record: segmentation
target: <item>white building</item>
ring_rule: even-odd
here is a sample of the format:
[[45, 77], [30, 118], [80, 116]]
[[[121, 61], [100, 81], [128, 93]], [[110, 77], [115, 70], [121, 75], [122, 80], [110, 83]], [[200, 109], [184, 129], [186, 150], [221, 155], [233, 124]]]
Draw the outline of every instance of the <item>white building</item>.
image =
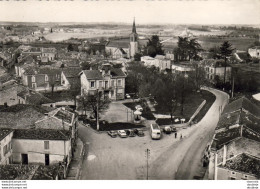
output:
[[3, 164], [8, 164], [12, 163], [12, 157], [11, 159], [12, 151], [12, 145], [11, 140], [12, 142], [13, 131], [12, 129], [4, 128], [0, 128], [0, 165]]
[[248, 53], [249, 53], [251, 57], [260, 59], [260, 46], [256, 46], [248, 49]]
[[57, 164], [60, 162], [64, 162], [68, 165], [70, 163], [72, 154], [71, 149], [71, 132], [66, 130], [59, 130], [37, 129], [18, 129], [14, 131], [12, 142], [13, 150], [12, 160], [13, 158], [13, 163], [28, 164], [42, 164], [46, 165]]
[[194, 67], [193, 69], [191, 66], [179, 64], [180, 65], [176, 64], [173, 64], [172, 67], [172, 72], [175, 73], [181, 73], [186, 74], [192, 71], [194, 71]]
[[124, 72], [120, 69], [112, 69], [110, 64], [104, 64], [101, 70], [84, 70], [80, 73], [81, 89], [81, 95], [90, 93], [94, 94], [97, 90], [103, 93], [105, 97], [107, 97], [114, 100], [119, 100], [124, 99], [125, 93], [125, 80], [126, 76]]

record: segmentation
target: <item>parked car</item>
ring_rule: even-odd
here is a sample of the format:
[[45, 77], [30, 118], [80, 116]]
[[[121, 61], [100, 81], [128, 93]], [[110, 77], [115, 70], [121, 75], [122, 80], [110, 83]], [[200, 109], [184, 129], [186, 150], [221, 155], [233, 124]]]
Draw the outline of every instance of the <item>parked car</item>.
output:
[[136, 107], [135, 105], [136, 110], [140, 111], [141, 113], [143, 111], [143, 107], [142, 109], [141, 105], [137, 105]]
[[175, 126], [171, 126], [171, 131], [173, 132], [177, 132], [177, 130]]
[[126, 99], [130, 99], [132, 97], [128, 94], [125, 95]]
[[171, 134], [172, 130], [170, 126], [165, 126], [164, 128], [164, 132], [167, 134]]
[[129, 132], [129, 137], [135, 137], [136, 135], [134, 131], [135, 130], [130, 129]]
[[120, 130], [119, 129], [118, 134], [121, 138], [126, 138], [127, 136], [126, 132], [124, 130]]
[[144, 132], [141, 130], [136, 129], [136, 132], [135, 132], [137, 136], [142, 137], [144, 136]]
[[117, 132], [112, 130], [107, 132], [109, 136], [111, 136], [113, 138], [117, 137]]
[[124, 130], [127, 136], [129, 136], [130, 132], [130, 130], [126, 130], [128, 129]]

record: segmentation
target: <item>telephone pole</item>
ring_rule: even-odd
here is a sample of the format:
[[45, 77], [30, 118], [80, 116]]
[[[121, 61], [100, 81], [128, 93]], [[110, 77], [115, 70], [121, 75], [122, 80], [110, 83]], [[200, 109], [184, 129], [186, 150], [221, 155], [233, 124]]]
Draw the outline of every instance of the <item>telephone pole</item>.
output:
[[150, 157], [150, 150], [148, 148], [145, 150], [145, 154], [147, 161], [147, 180], [149, 180], [149, 174], [148, 176], [149, 171], [148, 173], [149, 167], [149, 162], [148, 161]]

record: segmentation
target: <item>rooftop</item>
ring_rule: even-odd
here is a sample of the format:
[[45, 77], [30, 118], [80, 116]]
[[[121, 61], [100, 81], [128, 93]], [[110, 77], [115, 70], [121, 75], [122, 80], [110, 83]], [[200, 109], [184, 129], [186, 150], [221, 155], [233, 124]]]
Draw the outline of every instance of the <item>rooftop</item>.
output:
[[78, 77], [78, 74], [82, 71], [80, 67], [76, 67], [72, 68], [64, 68], [62, 71], [66, 77]]
[[54, 116], [61, 120], [62, 120], [70, 124], [72, 123], [74, 114], [66, 110], [60, 109], [59, 110]]
[[111, 73], [112, 77], [126, 77], [125, 73], [120, 69], [118, 68], [116, 69], [111, 69]]
[[233, 101], [227, 105], [224, 109], [222, 114], [224, 114], [236, 111], [242, 108], [257, 116], [259, 116], [260, 114], [260, 108], [254, 104], [249, 100], [245, 97], [243, 97]]
[[102, 74], [99, 70], [83, 70], [84, 74], [86, 75], [87, 79], [91, 79], [102, 80], [103, 79]]
[[51, 165], [47, 166], [41, 165], [25, 165], [11, 164], [9, 165], [0, 165], [0, 172], [3, 174], [0, 174], [0, 180], [46, 180], [54, 180], [59, 173], [59, 166], [57, 165]]
[[16, 139], [23, 139], [40, 140], [69, 140], [71, 137], [71, 132], [67, 130], [61, 130], [43, 129], [16, 129], [14, 132], [13, 138]]
[[13, 131], [12, 129], [4, 128], [0, 128], [0, 142], [2, 140]]
[[0, 112], [10, 112], [15, 113], [23, 111], [23, 110], [32, 108], [39, 112], [45, 114], [43, 113], [47, 113], [49, 112], [47, 108], [42, 106], [31, 105], [27, 104], [16, 104], [18, 105], [11, 106], [4, 109], [0, 110]]
[[226, 161], [226, 164], [223, 166], [222, 164], [221, 167], [227, 168], [232, 170], [251, 174], [256, 175], [257, 178], [260, 178], [260, 159], [258, 158], [245, 153], [240, 154]]
[[42, 48], [42, 53], [55, 53], [58, 51], [54, 48]]

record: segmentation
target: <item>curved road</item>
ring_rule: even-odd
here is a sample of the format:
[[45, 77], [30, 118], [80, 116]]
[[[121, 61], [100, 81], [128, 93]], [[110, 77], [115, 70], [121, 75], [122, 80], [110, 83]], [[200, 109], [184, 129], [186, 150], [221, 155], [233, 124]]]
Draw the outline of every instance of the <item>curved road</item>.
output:
[[[228, 101], [228, 95], [220, 91], [213, 89], [205, 89], [213, 93], [217, 98], [205, 116], [197, 125], [178, 131], [178, 136], [177, 140], [173, 135], [163, 135], [163, 139], [158, 141], [151, 140], [148, 131], [146, 131], [145, 137], [137, 137], [121, 139], [120, 137], [113, 139], [105, 133], [95, 133], [92, 129], [81, 126], [79, 129], [79, 136], [86, 145], [86, 151], [87, 153], [83, 161], [81, 179], [88, 180], [99, 180], [146, 179], [146, 164], [145, 151], [148, 147], [151, 151], [151, 156], [149, 162], [149, 179], [161, 179], [165, 180], [180, 179], [193, 179], [194, 176], [203, 176], [206, 170], [202, 168], [201, 158], [208, 143], [212, 138], [216, 126], [219, 119], [220, 110], [219, 109], [220, 106], [224, 107]], [[184, 137], [180, 140], [180, 134]]]
[[201, 158], [207, 145], [211, 140], [213, 136], [215, 128], [218, 122], [219, 118], [220, 110], [219, 112], [220, 106], [223, 109], [228, 102], [228, 95], [225, 93], [211, 88], [209, 89], [204, 89], [213, 93], [216, 97], [215, 101], [207, 113], [201, 121], [197, 125], [193, 126], [193, 130], [189, 135], [184, 137], [178, 144], [173, 145], [152, 163], [151, 170], [152, 179], [180, 179], [182, 180], [193, 179], [194, 176], [203, 176], [204, 172], [203, 171]]

